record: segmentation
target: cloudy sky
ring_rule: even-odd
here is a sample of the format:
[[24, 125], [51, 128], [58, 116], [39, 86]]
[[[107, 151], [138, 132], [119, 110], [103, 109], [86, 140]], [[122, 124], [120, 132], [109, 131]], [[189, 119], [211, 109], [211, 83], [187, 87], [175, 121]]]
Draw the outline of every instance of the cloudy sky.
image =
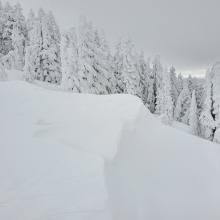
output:
[[104, 29], [108, 40], [111, 44], [115, 44], [120, 37], [128, 36], [134, 41], [138, 48], [145, 51], [146, 57], [150, 56], [152, 57], [156, 54], [160, 54], [163, 62], [168, 65], [174, 65], [179, 72], [197, 74], [204, 73], [205, 69], [211, 64], [220, 58], [220, 0], [10, 0], [10, 2], [15, 2], [19, 1], [22, 5], [26, 13], [31, 8], [36, 9], [40, 7], [52, 10], [60, 26], [64, 29], [77, 25], [80, 15], [84, 15], [98, 27]]

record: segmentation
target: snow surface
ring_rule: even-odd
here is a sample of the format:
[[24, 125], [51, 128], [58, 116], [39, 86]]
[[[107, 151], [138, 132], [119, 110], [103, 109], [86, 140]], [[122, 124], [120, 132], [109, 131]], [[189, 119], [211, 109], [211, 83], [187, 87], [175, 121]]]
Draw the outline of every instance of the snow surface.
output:
[[17, 80], [21, 80], [23, 77], [23, 71], [15, 70], [14, 69], [12, 70], [8, 69], [10, 70], [6, 70], [7, 77], [9, 81]]
[[172, 127], [173, 127], [179, 130], [187, 133], [190, 134], [190, 127], [187, 125], [181, 122], [175, 121], [172, 122]]
[[149, 113], [138, 98], [128, 95], [102, 96], [76, 94], [57, 91], [55, 87], [51, 90], [39, 86], [20, 81], [12, 81], [10, 82], [0, 82], [0, 98], [1, 102], [0, 115], [0, 219], [9, 220], [61, 220], [71, 219], [78, 220], [143, 220], [147, 219], [154, 220], [215, 220], [220, 219], [220, 146], [203, 140], [162, 124]]

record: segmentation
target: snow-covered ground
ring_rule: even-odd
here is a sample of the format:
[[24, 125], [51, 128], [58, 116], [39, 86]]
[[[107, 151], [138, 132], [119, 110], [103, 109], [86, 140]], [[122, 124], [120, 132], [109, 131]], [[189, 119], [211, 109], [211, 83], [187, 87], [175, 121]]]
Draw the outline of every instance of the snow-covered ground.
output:
[[173, 127], [183, 132], [190, 134], [190, 127], [187, 125], [183, 123], [177, 121], [173, 121], [172, 123], [172, 127]]
[[13, 81], [9, 82], [0, 82], [0, 98], [1, 102], [0, 115], [0, 219], [9, 220], [70, 220], [140, 220], [196, 220], [220, 220], [220, 146], [163, 125], [149, 113], [138, 98], [128, 95], [102, 96], [75, 94], [57, 91], [55, 87], [50, 90], [42, 87], [47, 85], [35, 85], [20, 81]]
[[10, 81], [17, 80], [21, 80], [23, 77], [23, 71], [16, 70], [12, 69], [14, 70], [5, 70], [7, 75], [7, 79]]

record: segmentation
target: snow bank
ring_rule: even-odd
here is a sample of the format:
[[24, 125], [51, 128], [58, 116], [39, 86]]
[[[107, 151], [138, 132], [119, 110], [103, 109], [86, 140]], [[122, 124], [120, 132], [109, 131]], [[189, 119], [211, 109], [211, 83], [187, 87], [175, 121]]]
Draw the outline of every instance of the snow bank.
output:
[[0, 219], [8, 220], [15, 219], [27, 220], [34, 219], [96, 219], [106, 219], [109, 214], [106, 210], [107, 204], [107, 195], [103, 170], [105, 158], [109, 160], [115, 156], [123, 125], [136, 118], [141, 103], [137, 98], [130, 96], [103, 96], [82, 95], [48, 90], [21, 81], [0, 82], [0, 98], [1, 102], [0, 117]]
[[0, 98], [1, 102], [0, 119], [0, 219], [8, 220], [15, 219], [27, 220], [36, 219], [54, 220], [67, 219], [82, 220], [86, 219], [103, 220], [129, 220], [133, 219], [168, 220], [184, 219], [191, 220], [216, 220], [220, 218], [220, 189], [220, 150], [219, 146], [161, 124], [147, 111], [138, 98], [128, 95], [104, 96], [84, 95], [67, 93], [53, 89], [53, 91], [23, 82], [15, 81], [13, 82], [0, 82]]
[[131, 131], [124, 130], [119, 147], [118, 152], [114, 160], [106, 164], [105, 169], [110, 203], [112, 210], [114, 220], [119, 220], [124, 219], [128, 220], [139, 219], [143, 220], [147, 219], [154, 220], [193, 220], [197, 219], [204, 220], [216, 220], [220, 218], [220, 192], [219, 188], [220, 180], [220, 146], [211, 143], [161, 124], [151, 116], [143, 109], [138, 118], [135, 125], [135, 130]]

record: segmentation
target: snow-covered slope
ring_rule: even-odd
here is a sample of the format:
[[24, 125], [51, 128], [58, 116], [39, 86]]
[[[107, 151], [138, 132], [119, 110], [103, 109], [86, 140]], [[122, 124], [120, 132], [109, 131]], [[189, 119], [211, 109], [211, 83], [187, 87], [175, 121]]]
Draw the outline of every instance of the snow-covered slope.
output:
[[0, 83], [0, 98], [1, 102], [0, 115], [0, 219], [9, 220], [27, 220], [38, 219], [53, 220], [80, 219], [109, 220], [113, 219], [128, 220], [134, 219], [167, 220], [185, 219], [190, 220], [214, 220], [220, 219], [220, 150], [219, 146], [163, 125], [148, 112], [137, 97], [127, 95], [105, 96], [82, 95], [49, 90], [38, 86], [18, 81]]

